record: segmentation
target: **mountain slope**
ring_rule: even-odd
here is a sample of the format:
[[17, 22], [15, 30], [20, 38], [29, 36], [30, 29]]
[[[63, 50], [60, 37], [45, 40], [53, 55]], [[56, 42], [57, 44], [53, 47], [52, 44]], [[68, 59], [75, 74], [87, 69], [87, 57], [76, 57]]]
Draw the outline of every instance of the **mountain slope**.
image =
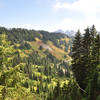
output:
[[[59, 33], [58, 34], [54, 33], [50, 33], [45, 31], [37, 31], [33, 30], [21, 29], [20, 28], [16, 29], [15, 28], [11, 29], [7, 29], [3, 27], [1, 27], [0, 30], [0, 34], [5, 33], [8, 35], [8, 39], [14, 43], [20, 48], [18, 49], [27, 49], [27, 53], [29, 51], [28, 48], [33, 48], [34, 50], [38, 49], [37, 50], [41, 49], [41, 46], [43, 50], [43, 47], [46, 51], [47, 50], [53, 54], [52, 51], [62, 55], [62, 56], [66, 55], [64, 56], [68, 56], [69, 52], [70, 54], [70, 50], [71, 42], [72, 44], [71, 37], [70, 39], [67, 35]], [[65, 57], [61, 57], [62, 59]], [[57, 49], [54, 49], [55, 48]]]

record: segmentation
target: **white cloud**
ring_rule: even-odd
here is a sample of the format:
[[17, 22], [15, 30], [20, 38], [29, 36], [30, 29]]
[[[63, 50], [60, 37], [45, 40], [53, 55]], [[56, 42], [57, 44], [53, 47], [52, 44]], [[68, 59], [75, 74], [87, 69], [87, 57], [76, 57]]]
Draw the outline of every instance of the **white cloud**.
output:
[[85, 14], [86, 16], [90, 15], [94, 15], [98, 12], [100, 12], [100, 0], [79, 0], [77, 1], [76, 1], [72, 3], [64, 2], [66, 3], [57, 2], [55, 6], [54, 4], [54, 8], [59, 9], [59, 8], [63, 8], [72, 10], [81, 12]]
[[[86, 27], [87, 29], [87, 26], [91, 27], [94, 23], [98, 31], [100, 31], [100, 22], [98, 20], [97, 21], [95, 17], [90, 17], [92, 18], [87, 18], [85, 21], [81, 20], [83, 21], [78, 21], [70, 18], [66, 18], [64, 19], [60, 22], [58, 23], [60, 24], [57, 24], [48, 28], [49, 31], [55, 31], [59, 29], [61, 29], [65, 31], [68, 30], [72, 30], [77, 31], [79, 29], [83, 32]], [[91, 22], [91, 20], [92, 20], [92, 21]]]
[[84, 17], [84, 21], [82, 18], [81, 20], [81, 16], [79, 19], [71, 18], [66, 18], [62, 21], [60, 25], [61, 25], [63, 29], [67, 28], [72, 29], [80, 29], [78, 28], [82, 29], [87, 28], [85, 27], [90, 26], [94, 24], [95, 24], [98, 30], [100, 31], [100, 20], [96, 17], [98, 16], [97, 13], [100, 13], [100, 0], [79, 0], [77, 1], [76, 1], [72, 3], [64, 2], [65, 3], [59, 2], [57, 2], [54, 6], [54, 8], [59, 10], [60, 9], [65, 9], [69, 10], [73, 12], [77, 12], [77, 16], [76, 14], [77, 17], [79, 12], [79, 14], [81, 13]]

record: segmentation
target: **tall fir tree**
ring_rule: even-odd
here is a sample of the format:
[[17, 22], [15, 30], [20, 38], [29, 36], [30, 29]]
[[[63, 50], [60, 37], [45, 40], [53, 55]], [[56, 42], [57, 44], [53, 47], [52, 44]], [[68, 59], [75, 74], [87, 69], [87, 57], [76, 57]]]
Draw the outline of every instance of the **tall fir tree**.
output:
[[95, 26], [94, 24], [90, 29], [91, 41], [91, 46], [95, 45], [94, 44], [97, 33]]
[[85, 75], [84, 84], [85, 82], [84, 89], [85, 89], [90, 79], [91, 70], [90, 72], [91, 68], [91, 49], [92, 47], [91, 46], [93, 42], [91, 40], [91, 35], [90, 28], [86, 28], [85, 31], [83, 38], [82, 44], [83, 50], [83, 54], [81, 55], [83, 55], [82, 59], [83, 63], [83, 66], [85, 70]]
[[85, 84], [84, 83], [84, 79], [85, 81], [86, 73], [85, 75], [86, 70], [83, 65], [83, 57], [82, 53], [83, 53], [82, 41], [82, 37], [80, 32], [79, 29], [75, 36], [75, 38], [73, 42], [72, 51], [72, 60], [73, 58], [72, 63], [72, 69], [77, 82], [78, 82], [79, 86], [84, 89]]

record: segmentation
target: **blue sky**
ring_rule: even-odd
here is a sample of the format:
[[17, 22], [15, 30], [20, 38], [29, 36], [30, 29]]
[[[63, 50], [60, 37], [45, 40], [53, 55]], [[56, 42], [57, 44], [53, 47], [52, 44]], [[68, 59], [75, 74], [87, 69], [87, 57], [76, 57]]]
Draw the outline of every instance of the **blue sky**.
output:
[[100, 32], [100, 0], [0, 0], [0, 26], [4, 26], [10, 28], [14, 27], [18, 27], [32, 29], [41, 30], [54, 31], [59, 29], [66, 30], [74, 30], [81, 29], [81, 30], [87, 27], [87, 26], [91, 26], [92, 24], [96, 24], [95, 25]]

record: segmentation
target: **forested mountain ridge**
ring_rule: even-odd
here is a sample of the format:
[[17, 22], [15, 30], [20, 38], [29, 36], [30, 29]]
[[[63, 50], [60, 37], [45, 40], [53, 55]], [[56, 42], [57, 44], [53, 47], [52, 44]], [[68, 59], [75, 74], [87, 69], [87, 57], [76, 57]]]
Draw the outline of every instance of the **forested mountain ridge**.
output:
[[[71, 37], [70, 39], [67, 35], [63, 34], [50, 33], [45, 31], [39, 31], [23, 29], [19, 28], [17, 29], [15, 28], [9, 29], [2, 27], [0, 27], [0, 43], [1, 47], [0, 51], [1, 55], [0, 54], [1, 59], [1, 63], [0, 78], [0, 96], [2, 100], [7, 100], [5, 99], [12, 100], [18, 100], [19, 97], [19, 100], [41, 100], [44, 98], [46, 99], [49, 94], [53, 90], [56, 85], [58, 80], [60, 80], [61, 84], [68, 83], [67, 77], [68, 79], [70, 74], [69, 71], [69, 65], [71, 60], [70, 53], [72, 42]], [[25, 93], [22, 91], [26, 91]], [[10, 94], [14, 93], [13, 94], [13, 95]], [[36, 99], [31, 99], [34, 98]]]
[[59, 34], [54, 33], [50, 33], [46, 31], [41, 31], [29, 30], [25, 29], [17, 28], [8, 29], [3, 27], [0, 27], [0, 34], [4, 33], [7, 34], [8, 38], [12, 43], [16, 43], [17, 47], [18, 45], [20, 49], [28, 50], [30, 48], [36, 49], [40, 49], [42, 50], [43, 48], [49, 50], [52, 55], [62, 59], [64, 58], [65, 60], [64, 56], [68, 56], [69, 60], [70, 59], [69, 55], [71, 46], [72, 44], [72, 42], [71, 37], [70, 39], [67, 35], [59, 33]]

